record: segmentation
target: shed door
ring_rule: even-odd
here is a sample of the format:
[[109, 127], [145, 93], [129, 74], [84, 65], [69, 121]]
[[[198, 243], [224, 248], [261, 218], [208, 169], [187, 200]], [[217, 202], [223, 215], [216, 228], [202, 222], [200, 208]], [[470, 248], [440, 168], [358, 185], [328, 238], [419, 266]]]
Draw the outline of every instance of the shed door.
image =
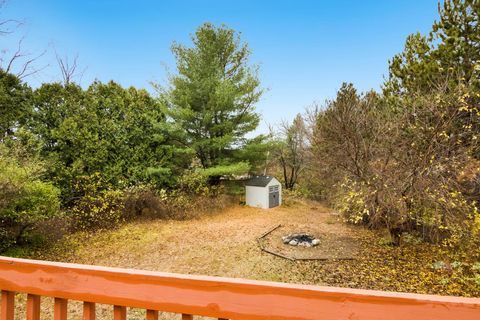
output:
[[269, 189], [269, 208], [275, 207], [279, 205], [279, 187], [278, 185], [276, 186], [270, 186]]

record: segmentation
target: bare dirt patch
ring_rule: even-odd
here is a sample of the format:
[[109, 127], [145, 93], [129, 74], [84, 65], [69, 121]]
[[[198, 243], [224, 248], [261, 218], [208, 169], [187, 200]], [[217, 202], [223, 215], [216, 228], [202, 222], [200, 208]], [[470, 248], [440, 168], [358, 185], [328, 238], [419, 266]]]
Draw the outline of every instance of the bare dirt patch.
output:
[[[284, 226], [282, 225], [274, 230], [263, 238], [259, 239], [259, 245], [268, 251], [293, 260], [319, 260], [342, 259], [353, 259], [357, 256], [359, 249], [358, 241], [350, 234], [346, 228], [339, 228], [334, 231], [327, 231], [320, 225], [299, 225], [291, 223]], [[310, 247], [298, 246], [293, 246], [286, 244], [282, 241], [282, 237], [289, 234], [295, 234], [302, 233], [309, 234], [320, 240], [319, 245]]]

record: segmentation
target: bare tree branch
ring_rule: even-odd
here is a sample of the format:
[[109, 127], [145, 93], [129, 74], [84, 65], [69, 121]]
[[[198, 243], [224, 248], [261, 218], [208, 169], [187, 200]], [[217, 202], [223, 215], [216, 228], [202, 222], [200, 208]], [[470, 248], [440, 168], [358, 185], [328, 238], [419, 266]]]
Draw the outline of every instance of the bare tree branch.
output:
[[[16, 29], [22, 25], [23, 25], [23, 22], [19, 20], [13, 19], [8, 19], [4, 20], [0, 20], [0, 36], [7, 35], [13, 33], [15, 29]], [[7, 1], [0, 1], [0, 9], [1, 9], [5, 6], [6, 2]]]
[[74, 78], [82, 79], [83, 75], [87, 68], [85, 68], [79, 72], [78, 69], [78, 60], [79, 56], [77, 53], [71, 62], [67, 55], [63, 58], [59, 56], [57, 52], [55, 52], [56, 56], [57, 63], [59, 67], [64, 85], [67, 85], [73, 82]]
[[[40, 68], [34, 67], [34, 63], [40, 58], [46, 54], [46, 50], [35, 56], [29, 53], [23, 51], [22, 47], [25, 36], [22, 36], [18, 42], [15, 52], [9, 57], [9, 50], [6, 48], [1, 48], [0, 64], [0, 68], [4, 70], [5, 72], [14, 74], [21, 79], [30, 76], [39, 72], [46, 68], [48, 65]], [[8, 19], [4, 20], [0, 20], [0, 36], [4, 36], [12, 33], [15, 31], [11, 27], [12, 25], [17, 28], [24, 24], [23, 22], [13, 19]], [[0, 10], [4, 7], [6, 1], [0, 1]], [[14, 67], [17, 65], [19, 66], [18, 68]], [[7, 60], [8, 62], [4, 65]]]
[[[5, 69], [6, 73], [15, 73], [17, 77], [21, 79], [30, 76], [39, 72], [44, 69], [49, 65], [38, 68], [33, 67], [33, 63], [46, 54], [47, 51], [45, 50], [41, 53], [39, 55], [33, 56], [30, 54], [22, 52], [22, 45], [24, 37], [19, 40], [17, 49], [10, 59]], [[14, 72], [14, 66], [17, 62], [20, 63], [21, 59], [26, 57], [30, 57], [25, 61], [21, 62], [21, 66], [17, 72]]]

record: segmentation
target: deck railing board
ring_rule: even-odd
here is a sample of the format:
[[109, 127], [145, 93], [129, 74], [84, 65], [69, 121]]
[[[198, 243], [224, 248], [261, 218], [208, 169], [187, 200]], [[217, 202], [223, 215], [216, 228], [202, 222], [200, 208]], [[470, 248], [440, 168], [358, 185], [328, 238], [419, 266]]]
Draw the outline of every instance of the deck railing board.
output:
[[[476, 320], [480, 319], [480, 299], [399, 293], [352, 289], [297, 285], [238, 279], [183, 275], [166, 273], [28, 260], [0, 257], [0, 291], [7, 292], [20, 292], [43, 296], [51, 296], [57, 299], [86, 301], [114, 305], [115, 319], [122, 320], [126, 314], [124, 306], [184, 314], [183, 319], [189, 319], [187, 315], [200, 315], [224, 319], [319, 319], [398, 320], [402, 319], [423, 320], [437, 319]], [[3, 308], [4, 302], [2, 298], [1, 320], [11, 320], [9, 312], [10, 304], [6, 302], [7, 310]]]
[[96, 304], [92, 302], [85, 301], [83, 304], [83, 320], [96, 320]]
[[68, 300], [63, 298], [58, 298], [57, 296], [54, 300], [54, 320], [67, 320], [68, 306]]
[[115, 305], [114, 308], [114, 320], [126, 320], [127, 316], [127, 311], [125, 306], [121, 306]]
[[28, 293], [27, 298], [26, 319], [29, 320], [40, 320], [40, 307], [41, 297], [37, 295], [29, 294]]
[[15, 298], [15, 292], [2, 290], [1, 295], [1, 305], [0, 316], [0, 320], [14, 320]]
[[154, 310], [147, 310], [146, 315], [146, 320], [158, 320], [158, 313], [159, 315], [158, 311]]

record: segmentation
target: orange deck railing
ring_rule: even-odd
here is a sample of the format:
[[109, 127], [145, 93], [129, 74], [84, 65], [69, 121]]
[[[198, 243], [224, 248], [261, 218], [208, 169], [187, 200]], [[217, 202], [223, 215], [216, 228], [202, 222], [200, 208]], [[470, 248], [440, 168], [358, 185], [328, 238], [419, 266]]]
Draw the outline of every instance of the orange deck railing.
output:
[[14, 320], [15, 292], [27, 293], [26, 319], [35, 320], [40, 319], [40, 296], [54, 297], [54, 320], [67, 320], [67, 300], [76, 300], [83, 301], [83, 320], [95, 320], [95, 303], [114, 305], [114, 320], [126, 320], [126, 306], [147, 309], [146, 317], [149, 320], [158, 319], [158, 311], [172, 312], [182, 314], [182, 319], [192, 319], [193, 315], [200, 315], [224, 319], [316, 319], [329, 320], [333, 319], [434, 320], [480, 320], [480, 299], [385, 292], [299, 285], [201, 276], [194, 276], [83, 265], [39, 261], [0, 257], [1, 320]]

